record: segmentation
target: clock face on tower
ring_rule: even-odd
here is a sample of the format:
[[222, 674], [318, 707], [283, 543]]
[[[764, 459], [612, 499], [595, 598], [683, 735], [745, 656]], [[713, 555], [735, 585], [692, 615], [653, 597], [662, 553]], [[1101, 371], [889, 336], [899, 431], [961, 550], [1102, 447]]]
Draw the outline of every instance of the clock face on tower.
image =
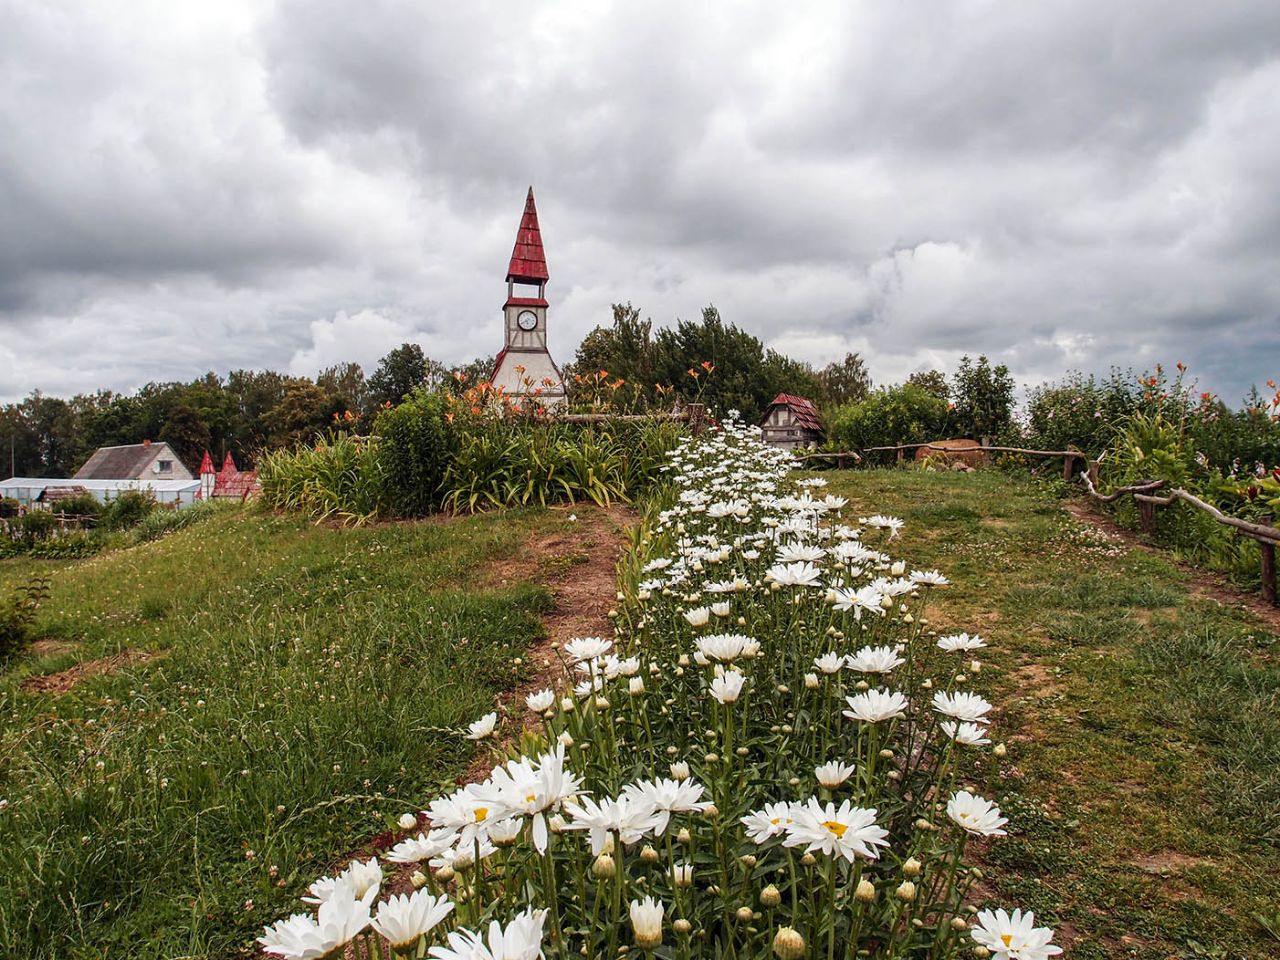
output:
[[525, 331], [533, 331], [537, 326], [537, 315], [531, 311], [525, 310], [520, 313], [517, 318], [518, 327]]

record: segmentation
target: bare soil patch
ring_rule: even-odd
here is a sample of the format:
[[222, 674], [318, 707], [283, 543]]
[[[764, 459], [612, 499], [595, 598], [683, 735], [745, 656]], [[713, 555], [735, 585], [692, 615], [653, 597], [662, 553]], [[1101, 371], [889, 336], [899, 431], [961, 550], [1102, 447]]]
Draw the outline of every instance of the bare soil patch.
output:
[[22, 688], [28, 692], [58, 695], [68, 692], [84, 679], [113, 672], [148, 661], [159, 655], [153, 651], [127, 649], [118, 653], [104, 657], [83, 661], [65, 670], [50, 674], [28, 678], [21, 683]]

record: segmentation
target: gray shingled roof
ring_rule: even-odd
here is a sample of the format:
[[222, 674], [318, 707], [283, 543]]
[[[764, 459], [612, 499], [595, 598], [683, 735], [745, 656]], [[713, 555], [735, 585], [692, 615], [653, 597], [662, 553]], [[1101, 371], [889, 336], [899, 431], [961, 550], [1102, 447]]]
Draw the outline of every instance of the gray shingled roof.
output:
[[136, 477], [149, 461], [158, 453], [158, 444], [137, 444], [99, 448], [77, 472], [72, 479], [128, 479]]

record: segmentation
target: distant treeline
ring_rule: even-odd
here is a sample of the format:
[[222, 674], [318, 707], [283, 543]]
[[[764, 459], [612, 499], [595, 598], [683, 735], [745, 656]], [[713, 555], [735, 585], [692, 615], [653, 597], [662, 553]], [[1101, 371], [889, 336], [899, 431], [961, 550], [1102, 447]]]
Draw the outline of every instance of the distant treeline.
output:
[[[170, 442], [188, 468], [196, 469], [206, 448], [219, 460], [229, 451], [242, 467], [254, 463], [263, 452], [311, 442], [328, 428], [340, 424], [355, 432], [370, 429], [375, 413], [420, 386], [456, 393], [490, 376], [494, 358], [484, 356], [456, 369], [428, 357], [418, 344], [405, 344], [388, 353], [368, 377], [355, 362], [332, 366], [311, 379], [272, 371], [236, 370], [224, 377], [212, 372], [190, 382], [151, 382], [131, 395], [102, 390], [65, 399], [34, 392], [21, 402], [0, 406], [0, 475], [14, 475], [69, 476], [100, 446], [137, 443], [145, 439]], [[760, 340], [722, 320], [713, 306], [704, 310], [701, 319], [657, 330], [629, 304], [615, 306], [612, 324], [590, 332], [564, 371], [574, 406], [586, 409], [606, 401], [611, 407], [641, 410], [696, 398], [720, 410], [739, 409], [747, 420], [758, 418], [770, 399], [779, 392], [797, 393], [825, 403], [846, 402], [865, 395], [871, 385], [861, 358], [853, 355], [820, 371], [765, 347]]]

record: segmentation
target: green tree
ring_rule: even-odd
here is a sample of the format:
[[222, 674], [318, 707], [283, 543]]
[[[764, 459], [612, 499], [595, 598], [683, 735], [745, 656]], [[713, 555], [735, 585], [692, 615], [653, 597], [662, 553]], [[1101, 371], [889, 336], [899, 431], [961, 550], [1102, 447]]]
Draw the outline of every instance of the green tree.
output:
[[322, 433], [332, 420], [328, 393], [307, 378], [290, 378], [285, 385], [280, 401], [263, 415], [263, 423], [267, 436], [267, 446], [275, 448], [313, 442], [318, 434]]
[[822, 388], [823, 398], [827, 404], [839, 405], [860, 400], [866, 397], [871, 389], [872, 383], [864, 361], [857, 353], [850, 352], [842, 361], [830, 363], [819, 371], [817, 376]]
[[431, 374], [441, 378], [447, 372], [437, 363], [433, 369], [419, 344], [405, 343], [385, 355], [367, 382], [369, 402], [375, 408], [389, 404], [394, 406], [402, 401], [404, 397], [417, 387], [426, 384]]
[[996, 439], [1008, 436], [1013, 431], [1014, 382], [1005, 364], [992, 367], [986, 356], [980, 356], [976, 364], [967, 356], [963, 356], [953, 379], [953, 391], [954, 399], [953, 422], [959, 434], [981, 440], [985, 438]]
[[211, 435], [208, 423], [200, 412], [185, 404], [179, 404], [172, 407], [164, 425], [158, 434], [158, 438], [170, 444], [182, 462], [193, 472], [197, 469], [205, 450], [211, 446]]
[[906, 382], [912, 385], [920, 387], [933, 396], [946, 402], [950, 400], [951, 391], [944, 373], [935, 369], [925, 371], [918, 371], [910, 375]]
[[358, 414], [368, 413], [368, 389], [363, 371], [358, 363], [345, 362], [324, 369], [316, 376], [316, 384], [330, 396], [330, 405], [335, 412], [342, 413], [348, 411]]

